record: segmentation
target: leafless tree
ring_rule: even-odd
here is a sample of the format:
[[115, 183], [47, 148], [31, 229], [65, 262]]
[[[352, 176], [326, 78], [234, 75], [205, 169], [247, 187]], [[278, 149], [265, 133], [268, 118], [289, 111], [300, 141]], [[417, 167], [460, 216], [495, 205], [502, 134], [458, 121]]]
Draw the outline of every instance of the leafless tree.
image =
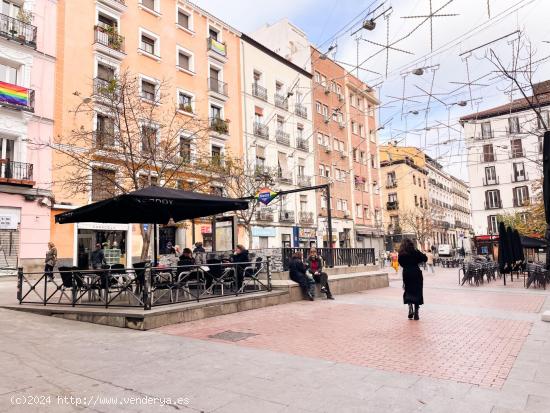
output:
[[443, 219], [442, 209], [438, 206], [432, 204], [429, 208], [416, 207], [402, 212], [399, 216], [400, 225], [403, 233], [406, 234], [408, 233], [413, 235], [417, 241], [419, 247], [423, 249], [427, 248], [427, 244], [435, 230]]
[[[129, 72], [125, 72], [107, 81], [95, 79], [92, 98], [83, 100], [73, 111], [75, 127], [65, 135], [57, 137], [52, 145], [57, 157], [56, 167], [64, 171], [56, 181], [69, 195], [91, 194], [94, 201], [154, 185], [204, 192], [211, 192], [212, 185], [221, 185], [230, 165], [234, 164], [229, 155], [213, 156], [210, 151], [209, 137], [212, 130], [221, 133], [227, 132], [227, 123], [220, 119], [200, 119], [193, 111], [193, 106], [187, 103], [172, 104], [173, 98], [166, 92], [167, 84], [163, 81], [147, 92], [140, 87], [140, 79]], [[141, 225], [143, 243], [141, 258], [145, 260], [148, 254], [151, 236], [151, 226]], [[80, 91], [75, 91], [74, 95], [81, 95]]]

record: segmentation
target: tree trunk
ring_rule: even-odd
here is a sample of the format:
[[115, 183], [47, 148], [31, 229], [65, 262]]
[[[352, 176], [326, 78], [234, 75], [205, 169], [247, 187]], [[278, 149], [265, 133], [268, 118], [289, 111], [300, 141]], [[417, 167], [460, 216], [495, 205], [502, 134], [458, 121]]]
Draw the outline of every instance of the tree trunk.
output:
[[142, 249], [140, 258], [142, 262], [143, 261], [147, 260], [149, 257], [149, 251], [151, 238], [152, 228], [150, 224], [148, 226], [146, 230], [144, 224], [140, 224], [140, 230], [142, 237], [143, 242], [142, 245]]

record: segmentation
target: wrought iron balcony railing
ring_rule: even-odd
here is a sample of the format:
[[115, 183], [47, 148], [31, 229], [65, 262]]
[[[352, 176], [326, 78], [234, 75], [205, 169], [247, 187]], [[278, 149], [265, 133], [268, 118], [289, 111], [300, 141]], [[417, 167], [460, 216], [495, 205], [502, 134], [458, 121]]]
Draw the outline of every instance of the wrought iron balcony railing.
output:
[[115, 28], [106, 28], [99, 26], [95, 26], [94, 30], [95, 34], [95, 42], [107, 47], [118, 52], [125, 53], [125, 38], [119, 34], [115, 32]]
[[8, 159], [0, 159], [0, 183], [4, 182], [5, 183], [24, 185], [30, 186], [34, 185], [33, 176], [33, 164], [28, 163], [18, 162], [12, 161]]
[[226, 57], [227, 55], [227, 48], [225, 43], [224, 42], [220, 42], [212, 37], [208, 37], [207, 42], [207, 49], [213, 51], [222, 56]]
[[274, 96], [274, 102], [276, 107], [283, 109], [288, 110], [288, 100], [286, 96], [285, 95], [281, 95], [277, 93]]
[[253, 132], [255, 136], [267, 139], [269, 138], [269, 130], [268, 126], [264, 124], [259, 122], [255, 122], [253, 126]]
[[388, 201], [386, 204], [386, 208], [388, 211], [393, 210], [397, 210], [399, 207], [399, 202], [397, 201]]
[[257, 97], [263, 100], [267, 101], [267, 89], [264, 87], [256, 83], [253, 83], [252, 86], [252, 94]]
[[284, 132], [282, 129], [277, 129], [275, 134], [276, 136], [276, 142], [283, 145], [288, 146], [290, 146], [290, 137], [289, 133]]
[[311, 186], [311, 177], [309, 176], [302, 175], [298, 175], [297, 182], [298, 186], [305, 187]]
[[299, 149], [306, 151], [309, 151], [309, 144], [307, 140], [303, 138], [298, 138], [296, 143], [296, 147]]
[[308, 117], [307, 110], [306, 106], [300, 104], [296, 104], [295, 107], [295, 114], [305, 119]]
[[209, 121], [210, 129], [215, 132], [222, 134], [228, 134], [229, 130], [229, 123], [227, 120], [217, 117], [211, 117]]
[[228, 96], [227, 87], [227, 83], [226, 83], [215, 78], [208, 78], [208, 83], [209, 91], [211, 91], [220, 94], [224, 96]]
[[290, 222], [294, 223], [295, 221], [295, 215], [294, 211], [290, 210], [281, 210], [279, 216], [279, 221], [282, 222]]
[[4, 14], [0, 14], [0, 36], [12, 40], [16, 41], [22, 44], [36, 49], [37, 33], [37, 27], [30, 24]]
[[299, 214], [299, 222], [303, 224], [313, 224], [314, 220], [314, 216], [313, 212], [300, 211]]

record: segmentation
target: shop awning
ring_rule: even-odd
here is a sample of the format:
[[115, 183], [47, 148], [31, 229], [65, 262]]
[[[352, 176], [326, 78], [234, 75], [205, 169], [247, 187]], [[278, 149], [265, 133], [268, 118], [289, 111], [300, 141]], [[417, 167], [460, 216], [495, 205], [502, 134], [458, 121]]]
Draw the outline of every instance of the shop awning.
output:
[[545, 248], [547, 245], [546, 240], [542, 239], [529, 237], [525, 236], [520, 236], [521, 242], [523, 248]]
[[171, 219], [176, 222], [184, 220], [213, 215], [235, 210], [243, 210], [248, 208], [248, 201], [244, 200], [221, 197], [213, 195], [153, 186], [142, 189], [91, 204], [59, 214], [55, 218], [56, 223], [92, 222], [113, 223], [133, 223], [168, 224]]

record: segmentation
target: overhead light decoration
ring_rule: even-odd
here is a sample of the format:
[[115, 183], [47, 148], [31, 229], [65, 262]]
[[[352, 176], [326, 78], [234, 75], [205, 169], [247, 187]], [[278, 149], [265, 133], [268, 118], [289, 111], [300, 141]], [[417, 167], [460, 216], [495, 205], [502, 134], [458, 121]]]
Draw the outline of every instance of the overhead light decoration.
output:
[[364, 20], [363, 23], [362, 28], [370, 31], [374, 30], [376, 26], [376, 22], [372, 19], [366, 19], [368, 20]]
[[422, 68], [417, 68], [412, 71], [413, 74], [416, 75], [420, 76], [424, 74], [424, 69]]

